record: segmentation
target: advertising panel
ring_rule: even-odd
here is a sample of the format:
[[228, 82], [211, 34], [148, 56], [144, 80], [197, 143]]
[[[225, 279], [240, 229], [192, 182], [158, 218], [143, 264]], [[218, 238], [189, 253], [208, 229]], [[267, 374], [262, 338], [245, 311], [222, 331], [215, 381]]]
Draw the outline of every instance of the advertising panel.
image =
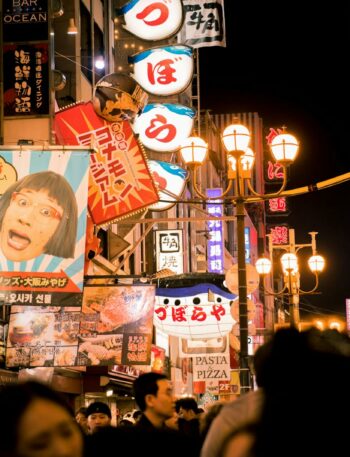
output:
[[100, 225], [115, 221], [128, 215], [134, 214], [154, 203], [158, 202], [159, 197], [149, 169], [144, 151], [136, 139], [128, 122], [110, 122], [97, 115], [94, 110], [91, 102], [79, 104], [56, 113], [55, 120], [55, 128], [59, 144], [74, 145], [96, 146], [96, 152], [91, 154], [88, 206], [91, 217], [95, 225]]
[[157, 271], [159, 271], [166, 268], [172, 270], [176, 274], [183, 274], [183, 234], [182, 230], [164, 230], [162, 231], [156, 231], [156, 249]]
[[11, 305], [81, 305], [82, 298], [88, 186], [89, 151], [5, 151], [0, 151], [0, 303]]

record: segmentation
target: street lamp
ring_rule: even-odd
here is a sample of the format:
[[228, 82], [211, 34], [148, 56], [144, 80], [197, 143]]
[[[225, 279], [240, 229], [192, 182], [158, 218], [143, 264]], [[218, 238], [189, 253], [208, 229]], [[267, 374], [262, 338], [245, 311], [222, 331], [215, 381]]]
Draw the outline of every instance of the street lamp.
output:
[[[313, 293], [317, 290], [318, 284], [318, 274], [323, 271], [325, 264], [324, 258], [316, 253], [316, 238], [317, 232], [310, 232], [311, 239], [311, 243], [307, 244], [295, 244], [295, 234], [294, 229], [289, 229], [289, 244], [281, 245], [277, 245], [273, 244], [272, 235], [267, 235], [269, 239], [269, 247], [270, 259], [264, 258], [258, 259], [255, 265], [258, 272], [263, 278], [271, 272], [272, 267], [273, 251], [278, 250], [287, 251], [280, 257], [283, 274], [284, 284], [282, 289], [278, 291], [270, 290], [266, 285], [264, 280], [263, 288], [268, 294], [276, 296], [282, 296], [287, 295], [289, 300], [290, 326], [298, 328], [300, 323], [299, 310], [299, 296]], [[308, 260], [308, 264], [311, 271], [315, 276], [315, 285], [311, 290], [305, 291], [300, 288], [300, 275], [297, 255], [298, 251], [307, 247], [311, 247], [312, 251], [312, 255]]]
[[[250, 140], [250, 132], [245, 126], [236, 123], [227, 127], [223, 132], [222, 139], [227, 152], [228, 184], [226, 190], [219, 196], [214, 199], [222, 199], [226, 197], [234, 204], [237, 221], [237, 252], [238, 274], [239, 322], [240, 333], [239, 337], [240, 343], [240, 381], [242, 393], [251, 390], [248, 361], [248, 333], [247, 298], [247, 285], [245, 255], [244, 220], [245, 203], [260, 201], [278, 196], [286, 188], [286, 168], [294, 159], [298, 151], [298, 142], [293, 136], [285, 133], [276, 136], [271, 145], [271, 151], [276, 161], [280, 163], [283, 168], [283, 183], [278, 191], [270, 194], [261, 194], [255, 191], [251, 183], [252, 169], [254, 162], [254, 152], [248, 148]], [[192, 173], [192, 181], [194, 192], [204, 200], [211, 200], [202, 193], [197, 184], [196, 173], [197, 169], [204, 161], [205, 156], [202, 150], [196, 148], [197, 142], [196, 137], [188, 138], [184, 147], [180, 146], [180, 150], [183, 161], [188, 165]]]

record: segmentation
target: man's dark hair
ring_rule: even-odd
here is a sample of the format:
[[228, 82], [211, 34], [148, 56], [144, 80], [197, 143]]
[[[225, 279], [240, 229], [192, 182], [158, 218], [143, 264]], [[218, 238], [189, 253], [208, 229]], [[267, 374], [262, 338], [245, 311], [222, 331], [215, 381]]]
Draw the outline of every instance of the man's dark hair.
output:
[[166, 375], [158, 373], [150, 372], [142, 374], [134, 381], [133, 386], [134, 394], [136, 402], [141, 411], [145, 411], [146, 407], [145, 399], [146, 395], [151, 394], [156, 396], [158, 391], [158, 386], [157, 381], [165, 379], [168, 379]]
[[192, 410], [196, 415], [198, 412], [198, 406], [196, 400], [193, 398], [190, 397], [186, 398], [182, 398], [177, 400], [175, 406], [176, 412], [179, 413], [181, 407], [187, 411]]
[[77, 414], [82, 414], [86, 416], [87, 418], [87, 408], [85, 407], [81, 407], [75, 412], [75, 416], [79, 415]]

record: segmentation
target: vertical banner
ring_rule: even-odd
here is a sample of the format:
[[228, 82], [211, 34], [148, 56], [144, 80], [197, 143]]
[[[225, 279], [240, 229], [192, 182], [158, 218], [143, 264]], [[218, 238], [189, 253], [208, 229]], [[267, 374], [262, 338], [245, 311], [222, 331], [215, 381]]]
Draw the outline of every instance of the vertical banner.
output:
[[[207, 259], [208, 257], [208, 271], [215, 273], [222, 273], [224, 264], [224, 254], [223, 231], [223, 222], [221, 221], [212, 220], [208, 222], [209, 238], [207, 245], [208, 251]], [[218, 217], [223, 216], [223, 205], [221, 200], [211, 200], [207, 207], [208, 214]], [[222, 188], [216, 188], [214, 189], [207, 189], [206, 194], [208, 198], [214, 198], [222, 195]]]
[[4, 81], [3, 93], [4, 107], [4, 117], [48, 116], [50, 103], [49, 78], [49, 5], [47, 0], [24, 1], [2, 0], [2, 31], [3, 53]]
[[4, 45], [3, 50], [3, 64], [5, 69], [4, 74], [4, 116], [28, 116], [49, 115], [49, 69], [48, 46], [47, 42], [42, 44], [25, 44]]
[[79, 306], [82, 300], [87, 204], [89, 157], [89, 151], [17, 151], [0, 151], [0, 302], [9, 305], [62, 305]]
[[159, 271], [166, 268], [172, 270], [176, 274], [183, 274], [183, 234], [182, 230], [159, 230], [155, 231], [156, 241], [156, 249], [157, 271]]
[[218, 0], [210, 1], [204, 0], [183, 0], [183, 3], [185, 11], [185, 18], [183, 27], [181, 31], [181, 42], [194, 48], [213, 46], [219, 46], [226, 47], [225, 25], [224, 8], [224, 0]]

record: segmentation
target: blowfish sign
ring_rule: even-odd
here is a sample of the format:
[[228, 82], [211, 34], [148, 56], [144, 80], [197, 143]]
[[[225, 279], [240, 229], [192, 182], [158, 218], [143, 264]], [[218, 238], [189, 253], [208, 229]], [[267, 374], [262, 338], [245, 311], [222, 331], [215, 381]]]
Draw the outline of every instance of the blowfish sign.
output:
[[231, 330], [235, 322], [231, 314], [231, 303], [237, 296], [226, 292], [214, 285], [204, 283], [192, 287], [180, 288], [158, 288], [156, 291], [156, 301], [154, 317], [154, 324], [158, 329], [167, 334], [187, 339], [200, 338], [217, 338], [227, 335]]
[[190, 136], [193, 127], [194, 119], [196, 112], [191, 108], [178, 104], [148, 104], [140, 115], [137, 116], [134, 122], [133, 129], [135, 133], [139, 134], [140, 140], [144, 146], [155, 151], [164, 152], [173, 152], [179, 148], [184, 139]]
[[181, 0], [131, 0], [117, 11], [117, 15], [123, 15], [125, 24], [122, 25], [127, 31], [140, 38], [146, 40], [155, 41], [165, 39], [177, 33], [183, 22], [183, 10]]
[[152, 48], [133, 55], [129, 57], [129, 62], [134, 65], [134, 72], [133, 77], [142, 87], [147, 92], [154, 95], [165, 96], [177, 94], [185, 90], [191, 82], [194, 68], [193, 61], [193, 49], [187, 46], [181, 45], [175, 45], [173, 46], [168, 46]]
[[188, 172], [184, 169], [174, 164], [160, 161], [150, 160], [148, 163], [154, 181], [158, 184], [158, 188], [160, 201], [149, 206], [148, 209], [152, 211], [163, 211], [171, 208], [182, 194], [188, 177]]

